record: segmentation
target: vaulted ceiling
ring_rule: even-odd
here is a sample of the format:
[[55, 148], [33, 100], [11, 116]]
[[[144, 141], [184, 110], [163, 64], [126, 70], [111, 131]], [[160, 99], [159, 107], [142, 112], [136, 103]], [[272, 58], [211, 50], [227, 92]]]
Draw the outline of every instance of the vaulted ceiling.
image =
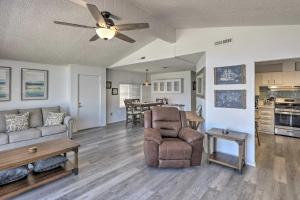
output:
[[131, 0], [158, 18], [160, 18], [175, 28], [187, 28], [210, 27], [246, 26], [261, 25], [283, 25], [300, 24], [300, 0]]
[[[89, 39], [95, 34], [95, 30], [57, 25], [52, 22], [58, 20], [68, 22], [94, 26], [96, 22], [86, 8], [67, 0], [0, 0], [0, 59], [9, 59], [34, 62], [54, 64], [79, 64], [106, 67], [110, 65], [159, 37], [166, 40], [175, 41], [175, 30], [164, 25], [154, 18], [138, 8], [133, 4], [127, 1], [119, 0], [86, 0], [90, 3], [97, 5], [99, 9], [109, 11], [121, 18], [116, 24], [140, 22], [150, 22], [150, 29], [122, 32], [138, 41], [132, 44], [116, 39], [105, 41], [100, 39], [94, 42], [89, 42]], [[174, 32], [173, 35], [169, 32]]]
[[92, 29], [85, 29], [55, 25], [52, 21], [57, 20], [93, 26], [95, 22], [86, 8], [67, 0], [0, 0], [0, 59], [7, 59], [54, 64], [79, 64], [106, 67], [111, 65], [154, 40], [159, 38], [172, 43], [176, 42], [176, 28], [186, 28], [228, 26], [270, 25], [300, 24], [300, 0], [253, 0], [249, 1], [235, 0], [117, 0], [84, 0], [90, 3], [95, 4], [102, 10], [107, 10], [122, 18], [116, 24], [140, 22], [150, 22], [150, 29], [146, 30], [129, 31], [124, 33], [137, 40], [133, 45], [117, 39], [113, 39], [109, 41], [99, 40], [95, 42], [88, 41], [96, 32]]

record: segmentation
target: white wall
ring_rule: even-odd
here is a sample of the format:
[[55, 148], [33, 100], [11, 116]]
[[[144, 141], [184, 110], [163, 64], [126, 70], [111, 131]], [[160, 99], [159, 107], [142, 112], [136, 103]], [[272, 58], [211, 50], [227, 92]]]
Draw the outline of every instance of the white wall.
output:
[[[69, 79], [70, 84], [68, 86], [68, 91], [70, 91], [69, 96], [70, 115], [76, 120], [78, 117], [78, 78], [79, 74], [88, 75], [94, 75], [99, 76], [101, 81], [100, 90], [101, 97], [100, 98], [100, 126], [105, 126], [106, 124], [106, 94], [105, 90], [106, 86], [106, 69], [101, 67], [90, 66], [76, 65], [70, 65], [69, 72], [69, 76], [64, 77], [68, 79]], [[77, 130], [77, 128], [75, 125], [75, 130]]]
[[[71, 114], [71, 115], [76, 121], [78, 113], [78, 74], [99, 75], [101, 78], [101, 109], [100, 123], [102, 127], [106, 125], [106, 95], [105, 91], [106, 73], [106, 68], [75, 65], [71, 65], [61, 66], [45, 64], [25, 62], [8, 60], [0, 60], [0, 66], [12, 67], [12, 84], [11, 91], [12, 89], [11, 101], [4, 102], [0, 102], [0, 110], [5, 110], [19, 108], [31, 108], [49, 106], [62, 106], [63, 109]], [[21, 101], [21, 68], [42, 69], [49, 70], [49, 77], [48, 100], [31, 100]], [[74, 131], [77, 131], [76, 122], [75, 124]]]
[[183, 92], [181, 93], [153, 93], [151, 89], [151, 100], [154, 101], [158, 98], [167, 98], [170, 105], [171, 104], [183, 104], [185, 105], [185, 109], [186, 111], [190, 111], [192, 109], [191, 94], [192, 89], [191, 84], [192, 80], [191, 79], [191, 71], [181, 71], [177, 72], [172, 72], [166, 73], [152, 74], [151, 77], [151, 81], [156, 80], [180, 79], [183, 79]]
[[[119, 85], [123, 83], [130, 83], [141, 84], [144, 82], [145, 78], [145, 73], [138, 73], [121, 70], [111, 70], [107, 69], [107, 81], [111, 81], [112, 83], [112, 88], [118, 88], [119, 90]], [[112, 95], [111, 93], [112, 89], [108, 89], [107, 91], [106, 89], [107, 107], [107, 123], [112, 123], [125, 120], [125, 108], [120, 108], [119, 103], [119, 95]], [[149, 101], [150, 97], [150, 92], [149, 87], [144, 87], [143, 85], [142, 90], [142, 101]]]
[[[54, 106], [61, 105], [64, 109], [64, 110], [68, 111], [68, 104], [67, 85], [67, 81], [66, 77], [68, 73], [68, 66], [61, 66], [45, 64], [25, 62], [16, 61], [8, 60], [0, 60], [0, 66], [11, 67], [12, 69], [11, 101], [4, 102], [0, 102], [0, 110], [3, 110], [19, 108], [30, 108], [35, 107]], [[21, 101], [21, 68], [39, 69], [48, 70], [49, 80], [48, 100], [31, 100]]]

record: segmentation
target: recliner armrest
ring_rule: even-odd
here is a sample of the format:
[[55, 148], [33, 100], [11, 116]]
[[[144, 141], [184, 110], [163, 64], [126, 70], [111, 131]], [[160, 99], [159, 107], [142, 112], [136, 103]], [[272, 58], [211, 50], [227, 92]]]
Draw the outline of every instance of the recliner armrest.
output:
[[190, 144], [197, 140], [203, 140], [204, 136], [203, 134], [195, 130], [190, 128], [185, 127], [181, 129], [179, 133], [179, 138], [180, 138], [186, 142]]
[[152, 141], [158, 144], [161, 144], [162, 142], [162, 138], [160, 132], [160, 130], [159, 129], [149, 128], [145, 128], [144, 131], [144, 139], [148, 141]]

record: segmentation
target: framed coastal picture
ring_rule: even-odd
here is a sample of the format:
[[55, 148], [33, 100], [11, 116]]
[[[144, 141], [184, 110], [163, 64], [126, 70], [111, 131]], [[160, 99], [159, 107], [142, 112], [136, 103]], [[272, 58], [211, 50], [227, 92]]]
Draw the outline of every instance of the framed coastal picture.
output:
[[214, 68], [214, 75], [215, 85], [232, 84], [245, 84], [246, 82], [246, 66], [244, 65], [234, 65], [236, 66], [232, 66], [218, 67]]
[[215, 90], [215, 107], [227, 108], [246, 109], [246, 90]]
[[118, 88], [112, 88], [112, 95], [118, 95]]
[[205, 97], [205, 67], [203, 68], [198, 72], [197, 71], [196, 78], [196, 95], [199, 97], [204, 99]]
[[11, 68], [9, 67], [4, 67], [0, 66], [0, 101], [10, 101], [11, 97]]
[[44, 100], [48, 99], [48, 70], [28, 69], [23, 68], [21, 73], [21, 77], [22, 81], [21, 80], [22, 96], [22, 100]]
[[111, 89], [112, 83], [111, 81], [106, 81], [106, 89]]

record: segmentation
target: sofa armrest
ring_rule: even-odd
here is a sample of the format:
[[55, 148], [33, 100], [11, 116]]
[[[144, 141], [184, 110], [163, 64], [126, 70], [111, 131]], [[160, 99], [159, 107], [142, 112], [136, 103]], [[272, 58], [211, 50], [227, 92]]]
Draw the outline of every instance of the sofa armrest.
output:
[[162, 139], [159, 129], [149, 128], [145, 128], [144, 131], [144, 140], [148, 141], [152, 141], [158, 144], [161, 144], [162, 143]]
[[72, 138], [72, 134], [73, 120], [71, 117], [72, 116], [65, 116], [64, 121], [64, 125], [68, 126], [67, 127], [68, 137], [71, 138]]
[[180, 138], [186, 142], [190, 144], [197, 140], [203, 140], [204, 136], [203, 134], [193, 129], [185, 127], [186, 128], [182, 128], [179, 133], [179, 138]]

